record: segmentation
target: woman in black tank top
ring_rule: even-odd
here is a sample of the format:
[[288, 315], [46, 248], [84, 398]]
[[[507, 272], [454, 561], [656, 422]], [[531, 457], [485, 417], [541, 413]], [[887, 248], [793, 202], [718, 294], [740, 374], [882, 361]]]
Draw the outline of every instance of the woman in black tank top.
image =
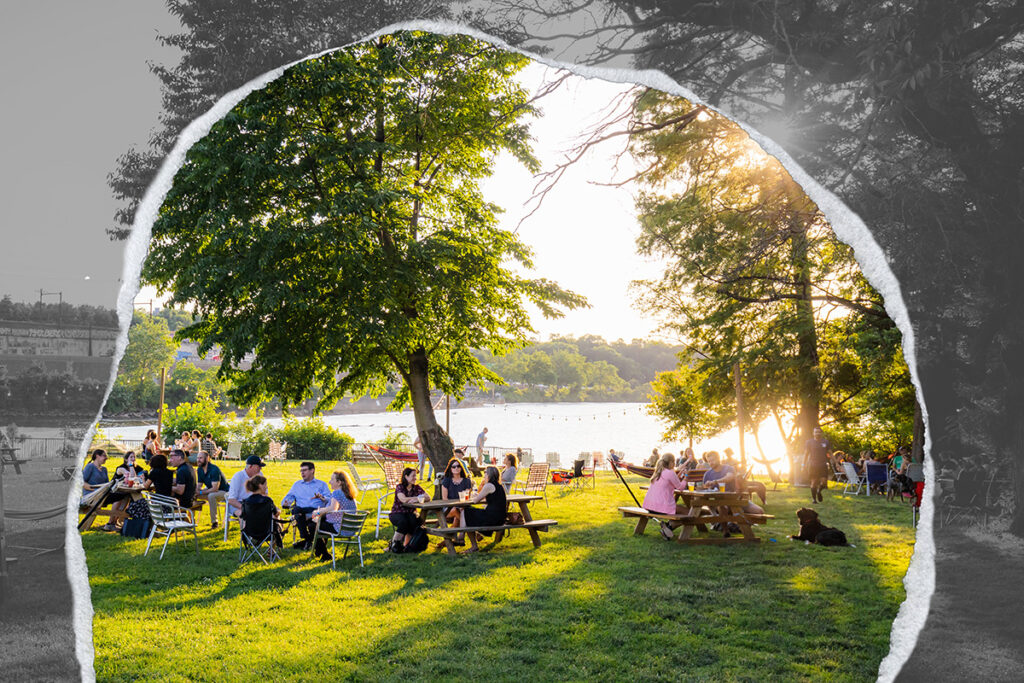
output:
[[[500, 484], [500, 476], [496, 467], [488, 466], [485, 471], [480, 489], [472, 501], [476, 503], [486, 499], [486, 504], [483, 509], [468, 507], [462, 509], [461, 525], [465, 527], [496, 526], [503, 525], [506, 517], [507, 503], [504, 487]], [[466, 552], [474, 552], [478, 550], [477, 542], [479, 533], [490, 537], [494, 532], [475, 532], [469, 534], [471, 548]]]

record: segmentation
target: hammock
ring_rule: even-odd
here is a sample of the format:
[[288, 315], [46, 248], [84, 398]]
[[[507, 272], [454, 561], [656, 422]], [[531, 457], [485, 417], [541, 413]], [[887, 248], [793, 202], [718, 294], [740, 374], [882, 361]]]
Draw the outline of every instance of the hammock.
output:
[[392, 450], [372, 444], [363, 444], [366, 449], [382, 456], [387, 459], [397, 460], [405, 462], [418, 462], [418, 455], [415, 453], [410, 453]]
[[656, 468], [641, 466], [623, 462], [621, 465], [623, 467], [629, 472], [647, 479], [653, 477]]
[[5, 509], [3, 512], [5, 518], [14, 520], [31, 521], [38, 521], [65, 514], [66, 512], [66, 504], [61, 506], [39, 511], [28, 511]]

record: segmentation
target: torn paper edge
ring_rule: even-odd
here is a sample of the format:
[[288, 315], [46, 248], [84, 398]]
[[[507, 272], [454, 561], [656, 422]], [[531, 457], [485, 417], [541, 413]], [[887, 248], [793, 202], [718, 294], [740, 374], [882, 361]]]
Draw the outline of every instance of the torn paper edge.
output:
[[[184, 128], [139, 203], [125, 251], [122, 280], [118, 301], [120, 331], [104, 404], [109, 394], [127, 343], [141, 269], [158, 211], [189, 148], [250, 93], [270, 83], [294, 65], [398, 30], [418, 30], [444, 34], [464, 34], [520, 54], [550, 67], [567, 70], [583, 77], [652, 87], [713, 109], [740, 125], [765, 152], [777, 158], [827, 218], [838, 238], [852, 247], [866, 279], [883, 295], [886, 310], [902, 333], [904, 353], [921, 405], [925, 426], [925, 463], [926, 489], [933, 490], [934, 475], [930, 453], [930, 432], [927, 412], [917, 372], [913, 331], [900, 286], [876, 240], [859, 216], [804, 171], [781, 147], [755, 129], [732, 116], [727, 109], [713, 107], [660, 71], [591, 67], [551, 60], [514, 47], [501, 40], [470, 27], [456, 23], [413, 21], [391, 24], [359, 40], [303, 57], [262, 75], [221, 97], [212, 108]], [[924, 497], [913, 556], [904, 580], [906, 596], [892, 625], [890, 650], [879, 667], [879, 681], [892, 681], [911, 654], [925, 622], [935, 582], [935, 550], [932, 532], [933, 506], [931, 495]], [[77, 504], [81, 496], [81, 475], [79, 470], [68, 497], [67, 562], [73, 593], [76, 651], [84, 681], [95, 681], [92, 637], [92, 608], [85, 555], [77, 529]], [[79, 469], [94, 430], [90, 430], [80, 449]]]

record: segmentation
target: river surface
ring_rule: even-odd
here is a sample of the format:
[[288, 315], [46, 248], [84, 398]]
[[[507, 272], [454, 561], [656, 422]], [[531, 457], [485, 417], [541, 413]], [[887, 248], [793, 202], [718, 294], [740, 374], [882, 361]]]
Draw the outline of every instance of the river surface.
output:
[[[457, 446], [475, 445], [477, 436], [484, 427], [488, 428], [487, 445], [502, 448], [532, 448], [535, 460], [542, 461], [548, 452], [557, 452], [561, 465], [569, 467], [581, 452], [601, 451], [606, 454], [610, 448], [625, 453], [628, 461], [639, 462], [649, 457], [652, 447], [678, 454], [687, 444], [663, 439], [663, 423], [656, 417], [648, 414], [646, 403], [517, 403], [450, 410], [450, 432]], [[378, 441], [390, 430], [407, 433], [411, 440], [415, 432], [413, 412], [403, 411], [324, 416], [324, 422], [352, 436], [357, 441]], [[735, 429], [693, 444], [697, 453], [731, 447], [738, 452], [738, 436]], [[118, 425], [104, 428], [108, 435], [132, 439], [143, 439], [148, 428], [155, 428], [155, 424], [134, 426]], [[766, 424], [762, 430], [762, 443], [769, 459], [781, 458], [784, 452], [776, 446], [776, 438]], [[446, 417], [443, 407], [435, 412], [438, 422], [444, 428]], [[746, 441], [748, 455], [758, 453], [749, 434]], [[281, 425], [281, 418], [270, 418], [267, 423]]]

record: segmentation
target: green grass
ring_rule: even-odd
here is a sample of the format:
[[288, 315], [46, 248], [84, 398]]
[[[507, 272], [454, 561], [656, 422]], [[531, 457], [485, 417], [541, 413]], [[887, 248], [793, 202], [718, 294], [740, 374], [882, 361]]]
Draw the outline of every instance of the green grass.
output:
[[[622, 519], [615, 507], [632, 503], [623, 486], [602, 472], [596, 490], [564, 495], [549, 486], [550, 510], [540, 501], [533, 516], [560, 520], [536, 550], [525, 532], [516, 532], [491, 550], [454, 558], [433, 549], [419, 556], [397, 556], [384, 553], [389, 524], [375, 542], [371, 525], [364, 536], [366, 567], [349, 556], [335, 571], [294, 550], [273, 566], [237, 564], [237, 529], [225, 545], [222, 532], [201, 532], [201, 553], [170, 547], [164, 560], [142, 556], [145, 543], [97, 531], [84, 534], [94, 609], [95, 668], [99, 680], [154, 679], [164, 680], [481, 679], [514, 680], [873, 680], [888, 647], [891, 623], [904, 596], [902, 581], [914, 546], [909, 509], [901, 504], [829, 493], [818, 508], [825, 522], [843, 529], [856, 548], [825, 548], [789, 541], [796, 528], [795, 510], [809, 497], [806, 488], [769, 492], [767, 511], [778, 516], [768, 526], [754, 528], [764, 541], [757, 545], [685, 547], [663, 541], [653, 524], [644, 537], [632, 537], [633, 521]], [[296, 463], [269, 465], [270, 495], [279, 501], [297, 475]], [[324, 479], [329, 463], [317, 466]], [[209, 529], [205, 512], [200, 527]]]

